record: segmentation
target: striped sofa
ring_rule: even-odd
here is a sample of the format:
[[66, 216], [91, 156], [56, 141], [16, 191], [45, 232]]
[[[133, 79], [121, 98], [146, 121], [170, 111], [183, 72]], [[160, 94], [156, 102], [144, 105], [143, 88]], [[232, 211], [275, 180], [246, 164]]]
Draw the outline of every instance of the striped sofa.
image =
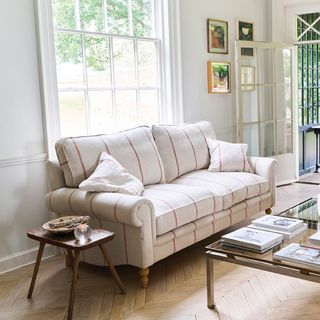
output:
[[[214, 137], [214, 132], [209, 122], [205, 121], [181, 126], [166, 126], [140, 127], [114, 134], [64, 138], [56, 143], [58, 161], [48, 161], [50, 190], [46, 197], [48, 209], [59, 215], [88, 215], [92, 217], [91, 222], [92, 226], [110, 230], [116, 233], [114, 240], [106, 245], [115, 265], [128, 264], [140, 268], [141, 286], [147, 287], [149, 267], [158, 261], [221, 230], [241, 221], [263, 210], [271, 212], [271, 208], [275, 203], [275, 186], [276, 160], [269, 158], [248, 157], [254, 173], [240, 172], [211, 172], [207, 170], [210, 161], [206, 137]], [[88, 193], [78, 189], [79, 184], [95, 170], [100, 155], [104, 150], [120, 162], [128, 171], [143, 182], [145, 189], [141, 196], [134, 196], [117, 193]], [[82, 259], [90, 264], [103, 265], [100, 254], [93, 249], [83, 253]]]

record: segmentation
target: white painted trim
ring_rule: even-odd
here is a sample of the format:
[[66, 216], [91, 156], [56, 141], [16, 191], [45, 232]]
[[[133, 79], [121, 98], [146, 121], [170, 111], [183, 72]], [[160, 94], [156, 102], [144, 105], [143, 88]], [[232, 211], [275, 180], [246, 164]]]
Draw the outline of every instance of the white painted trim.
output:
[[38, 154], [30, 156], [25, 157], [21, 157], [6, 159], [0, 159], [0, 168], [3, 167], [15, 166], [19, 165], [23, 165], [31, 163], [44, 162], [47, 160], [47, 154], [45, 153], [41, 153], [43, 154]]
[[162, 39], [161, 54], [162, 84], [163, 90], [163, 99], [162, 103], [164, 112], [160, 118], [161, 122], [166, 123], [173, 123], [178, 124], [184, 122], [183, 107], [182, 71], [181, 41], [180, 18], [180, 0], [172, 1], [168, 0], [157, 1], [158, 6], [157, 11], [158, 17], [161, 12], [160, 38]]
[[60, 125], [60, 120], [58, 104], [58, 97], [55, 54], [53, 26], [52, 15], [51, 0], [35, 0], [36, 12], [37, 35], [38, 39], [39, 70], [41, 82], [40, 82], [44, 119], [45, 134], [46, 140], [47, 150], [49, 158], [54, 159], [56, 158], [56, 154], [54, 144], [61, 136]]
[[[33, 264], [36, 260], [38, 250], [38, 246], [30, 249], [22, 251], [18, 253], [6, 256], [0, 259], [0, 275], [17, 269], [27, 265]], [[48, 259], [49, 258], [58, 254], [58, 251], [56, 247], [49, 245], [47, 245], [44, 250], [42, 260]]]

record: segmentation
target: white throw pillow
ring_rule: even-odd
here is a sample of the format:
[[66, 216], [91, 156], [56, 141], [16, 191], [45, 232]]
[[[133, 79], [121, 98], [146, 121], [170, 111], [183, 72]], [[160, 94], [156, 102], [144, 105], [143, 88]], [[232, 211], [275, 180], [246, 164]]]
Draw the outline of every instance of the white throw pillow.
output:
[[247, 144], [235, 143], [230, 143], [209, 138], [206, 139], [208, 144], [210, 155], [210, 163], [208, 171], [215, 172], [248, 172], [252, 173], [253, 171], [247, 159], [246, 153], [248, 148]]
[[123, 168], [119, 162], [115, 160], [112, 156], [105, 152], [102, 152], [99, 161], [99, 163], [92, 175], [87, 179], [82, 182], [79, 186], [79, 189], [83, 191], [96, 192], [114, 192], [140, 196], [144, 189], [142, 182], [137, 178], [130, 174]]

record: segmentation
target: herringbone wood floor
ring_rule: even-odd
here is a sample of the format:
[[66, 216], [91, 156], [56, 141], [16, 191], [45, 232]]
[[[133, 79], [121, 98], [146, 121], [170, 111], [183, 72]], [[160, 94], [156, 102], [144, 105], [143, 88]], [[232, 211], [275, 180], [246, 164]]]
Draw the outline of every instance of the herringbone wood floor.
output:
[[[215, 311], [206, 308], [206, 299], [204, 254], [204, 246], [215, 239], [211, 238], [204, 241], [154, 265], [151, 269], [150, 285], [147, 290], [139, 289], [139, 281], [136, 268], [125, 266], [117, 268], [127, 289], [127, 295], [120, 295], [108, 269], [81, 264], [74, 315], [74, 319], [126, 319], [135, 320], [154, 319], [171, 320], [242, 319], [285, 320], [304, 319], [319, 319], [320, 307], [320, 285], [252, 269], [219, 262], [215, 269], [215, 290], [217, 307]], [[30, 301], [26, 297], [33, 266], [28, 266], [0, 276], [0, 319], [65, 319], [71, 275], [70, 269], [65, 269], [63, 257], [59, 256], [42, 262], [33, 297]], [[278, 203], [275, 210], [279, 211], [319, 192], [318, 186], [294, 184], [278, 188]]]

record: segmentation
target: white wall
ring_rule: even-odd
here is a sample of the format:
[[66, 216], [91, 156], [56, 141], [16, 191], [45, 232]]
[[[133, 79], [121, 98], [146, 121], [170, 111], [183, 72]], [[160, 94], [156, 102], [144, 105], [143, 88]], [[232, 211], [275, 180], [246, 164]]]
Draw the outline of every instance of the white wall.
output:
[[1, 41], [0, 60], [0, 118], [1, 122], [0, 129], [0, 191], [0, 273], [11, 268], [33, 261], [38, 243], [26, 238], [26, 231], [40, 225], [49, 218], [49, 214], [45, 206], [44, 199], [47, 189], [45, 166], [45, 148], [43, 130], [41, 100], [39, 84], [36, 37], [33, 0], [1, 0], [0, 5], [0, 37]]
[[[218, 138], [231, 141], [236, 141], [236, 103], [234, 62], [234, 42], [236, 38], [236, 17], [251, 20], [255, 22], [255, 40], [260, 41], [267, 41], [267, 0], [229, 0], [223, 1], [213, 0], [180, 0], [181, 38], [182, 63], [183, 77], [183, 91], [184, 117], [186, 122], [206, 119], [212, 122], [215, 128]], [[231, 61], [231, 93], [227, 94], [207, 94], [207, 61]], [[229, 55], [207, 53], [207, 18], [213, 18], [228, 21], [229, 31]]]

